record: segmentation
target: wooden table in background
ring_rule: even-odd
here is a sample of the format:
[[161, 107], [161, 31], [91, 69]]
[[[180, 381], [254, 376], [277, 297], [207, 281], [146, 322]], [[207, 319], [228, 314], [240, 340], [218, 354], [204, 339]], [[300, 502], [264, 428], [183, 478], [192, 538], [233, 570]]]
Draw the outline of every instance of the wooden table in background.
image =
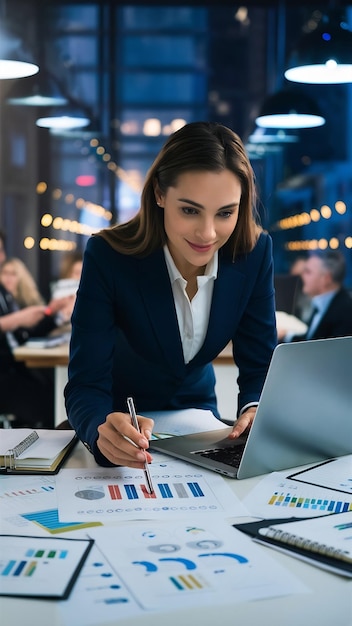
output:
[[[66, 412], [64, 404], [63, 390], [67, 382], [67, 369], [69, 361], [69, 343], [58, 346], [47, 348], [38, 348], [28, 347], [24, 345], [14, 349], [14, 356], [17, 361], [23, 361], [27, 367], [38, 368], [54, 368], [55, 374], [55, 426], [66, 419]], [[215, 365], [233, 364], [232, 347], [230, 342], [214, 361]]]
[[25, 363], [28, 368], [54, 368], [55, 376], [55, 396], [54, 419], [55, 427], [66, 418], [66, 412], [64, 402], [63, 390], [67, 382], [67, 370], [69, 359], [69, 343], [58, 346], [47, 348], [34, 348], [23, 345], [14, 349], [14, 356], [17, 361], [21, 361]]

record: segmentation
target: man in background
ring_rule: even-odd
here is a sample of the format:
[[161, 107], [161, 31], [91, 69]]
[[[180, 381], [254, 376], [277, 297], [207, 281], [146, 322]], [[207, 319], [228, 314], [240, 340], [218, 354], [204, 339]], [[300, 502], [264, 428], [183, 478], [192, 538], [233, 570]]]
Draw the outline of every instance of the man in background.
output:
[[303, 283], [303, 293], [311, 298], [313, 310], [312, 316], [307, 325], [307, 331], [302, 335], [286, 333], [284, 329], [280, 329], [279, 339], [281, 342], [300, 341], [310, 339], [322, 339], [352, 335], [352, 297], [344, 286], [346, 270], [346, 262], [343, 254], [337, 251], [327, 251], [323, 252], [314, 252], [308, 257], [301, 275]]

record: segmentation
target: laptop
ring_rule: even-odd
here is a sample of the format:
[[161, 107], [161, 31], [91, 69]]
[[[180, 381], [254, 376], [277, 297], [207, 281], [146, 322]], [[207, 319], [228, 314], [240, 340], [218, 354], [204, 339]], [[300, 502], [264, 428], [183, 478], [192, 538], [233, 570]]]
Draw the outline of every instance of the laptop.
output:
[[242, 437], [234, 442], [225, 437], [232, 428], [173, 437], [151, 441], [151, 451], [160, 452], [220, 473], [228, 477], [242, 479], [317, 462], [352, 453], [352, 337], [344, 337], [279, 344], [274, 350], [258, 406], [256, 417], [247, 438]]

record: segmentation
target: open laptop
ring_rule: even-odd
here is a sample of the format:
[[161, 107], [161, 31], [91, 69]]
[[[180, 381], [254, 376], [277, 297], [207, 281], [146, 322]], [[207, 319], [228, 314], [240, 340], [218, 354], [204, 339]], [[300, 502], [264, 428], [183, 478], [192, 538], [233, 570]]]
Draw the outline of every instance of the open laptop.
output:
[[178, 436], [152, 441], [151, 450], [158, 451], [234, 478], [241, 479], [294, 467], [352, 453], [352, 337], [296, 342], [278, 345], [274, 351], [261, 396], [256, 416], [247, 439], [227, 440], [226, 435], [231, 429]]

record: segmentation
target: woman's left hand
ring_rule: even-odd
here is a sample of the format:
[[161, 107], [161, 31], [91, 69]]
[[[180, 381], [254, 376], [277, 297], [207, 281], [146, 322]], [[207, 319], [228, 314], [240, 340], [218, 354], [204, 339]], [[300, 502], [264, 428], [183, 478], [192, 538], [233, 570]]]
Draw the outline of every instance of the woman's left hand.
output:
[[257, 408], [256, 406], [247, 409], [236, 421], [234, 425], [233, 429], [229, 435], [229, 439], [235, 439], [244, 434], [248, 434], [249, 431], [255, 417]]

